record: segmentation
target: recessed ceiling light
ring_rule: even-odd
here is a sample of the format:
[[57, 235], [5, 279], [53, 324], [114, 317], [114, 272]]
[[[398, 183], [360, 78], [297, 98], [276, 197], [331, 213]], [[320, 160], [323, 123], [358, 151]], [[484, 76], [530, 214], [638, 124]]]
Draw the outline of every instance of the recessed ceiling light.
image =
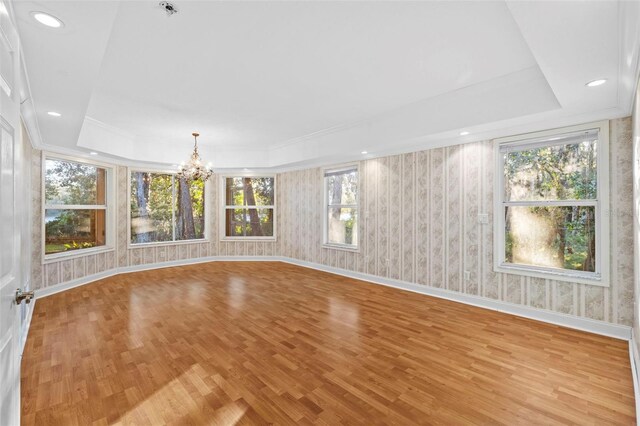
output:
[[61, 114], [57, 112], [51, 111], [47, 112], [48, 115], [55, 117], [61, 117]]
[[368, 154], [368, 151], [362, 151], [361, 154]]
[[98, 153], [94, 151], [90, 152], [90, 155], [98, 155]]
[[463, 131], [459, 133], [460, 136], [464, 136], [469, 135], [469, 132], [467, 131]]
[[599, 86], [607, 82], [607, 79], [597, 79], [599, 80], [594, 80], [587, 83], [586, 86], [589, 87], [594, 87]]
[[59, 19], [47, 13], [41, 12], [32, 12], [33, 18], [43, 25], [53, 28], [59, 28], [63, 26], [63, 22]]

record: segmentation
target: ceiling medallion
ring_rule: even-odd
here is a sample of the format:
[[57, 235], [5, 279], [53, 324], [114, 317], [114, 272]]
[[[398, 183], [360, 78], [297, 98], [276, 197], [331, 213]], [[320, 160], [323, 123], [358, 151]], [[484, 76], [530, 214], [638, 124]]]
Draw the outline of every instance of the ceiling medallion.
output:
[[200, 180], [204, 182], [210, 178], [213, 174], [211, 163], [209, 163], [205, 166], [202, 161], [198, 152], [197, 141], [199, 133], [195, 132], [191, 134], [194, 136], [194, 150], [188, 162], [182, 162], [178, 168], [177, 177], [182, 179], [191, 180]]

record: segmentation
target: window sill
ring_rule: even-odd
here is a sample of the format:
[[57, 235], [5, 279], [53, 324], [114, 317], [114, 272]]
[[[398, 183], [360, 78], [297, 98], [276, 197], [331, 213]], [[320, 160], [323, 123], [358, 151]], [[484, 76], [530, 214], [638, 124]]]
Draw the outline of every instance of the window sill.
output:
[[116, 250], [115, 248], [110, 246], [104, 246], [100, 247], [82, 249], [71, 251], [44, 255], [42, 264], [46, 264], [51, 263], [87, 256], [108, 252]]
[[336, 244], [323, 243], [321, 247], [328, 249], [332, 249], [351, 252], [358, 253], [360, 252], [360, 248], [357, 246], [344, 245]]
[[149, 247], [166, 246], [181, 245], [192, 244], [207, 243], [211, 242], [207, 239], [194, 239], [190, 240], [168, 241], [155, 242], [139, 243], [127, 243], [127, 249], [133, 249]]
[[494, 266], [494, 271], [498, 273], [504, 273], [552, 280], [583, 284], [602, 287], [609, 287], [609, 282], [603, 277], [594, 273], [581, 273], [580, 271], [560, 270], [557, 271], [540, 268], [524, 266], [525, 265], [503, 264]]
[[229, 242], [250, 241], [273, 242], [277, 241], [277, 237], [224, 237], [219, 239], [222, 242]]

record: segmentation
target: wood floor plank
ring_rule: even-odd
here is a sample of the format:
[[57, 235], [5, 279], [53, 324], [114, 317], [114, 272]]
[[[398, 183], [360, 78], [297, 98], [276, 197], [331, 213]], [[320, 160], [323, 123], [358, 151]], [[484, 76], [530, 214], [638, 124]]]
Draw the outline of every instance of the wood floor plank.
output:
[[634, 394], [626, 342], [444, 300], [398, 290], [278, 262], [215, 262], [119, 275], [38, 300], [22, 361], [22, 425], [308, 424], [635, 424]]

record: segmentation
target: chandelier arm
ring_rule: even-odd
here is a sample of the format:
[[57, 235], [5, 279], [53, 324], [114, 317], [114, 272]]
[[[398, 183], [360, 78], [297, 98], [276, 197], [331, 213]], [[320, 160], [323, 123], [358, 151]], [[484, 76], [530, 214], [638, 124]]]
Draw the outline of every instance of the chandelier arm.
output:
[[202, 180], [203, 182], [207, 180], [213, 175], [213, 171], [211, 167], [203, 164], [198, 152], [197, 143], [197, 137], [200, 135], [196, 132], [192, 133], [194, 137], [194, 149], [190, 161], [186, 164], [182, 164], [179, 168], [177, 174], [179, 178], [182, 178], [188, 181], [197, 180]]

